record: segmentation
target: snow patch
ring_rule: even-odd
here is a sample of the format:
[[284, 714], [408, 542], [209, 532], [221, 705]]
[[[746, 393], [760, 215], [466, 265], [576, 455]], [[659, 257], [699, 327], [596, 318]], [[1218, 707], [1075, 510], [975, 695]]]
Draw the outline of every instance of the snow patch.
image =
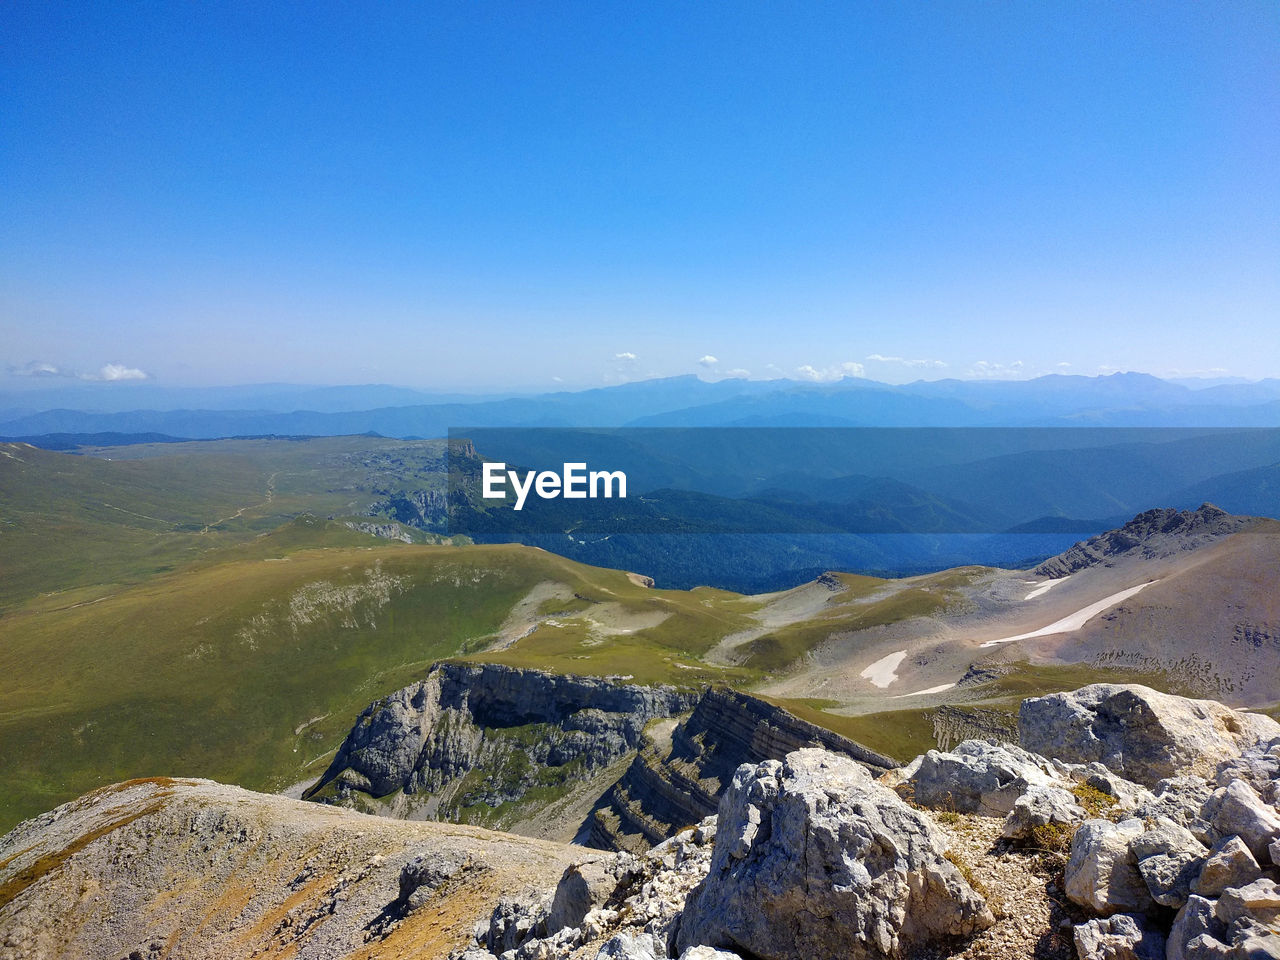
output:
[[1033, 599], [1046, 593], [1055, 586], [1070, 578], [1068, 577], [1049, 579], [1033, 589], [1024, 597], [1024, 601]]
[[862, 671], [860, 676], [869, 680], [875, 687], [886, 688], [898, 679], [896, 671], [907, 655], [907, 651], [903, 650], [888, 655], [875, 662]]
[[1160, 581], [1155, 580], [1128, 589], [1109, 596], [1045, 627], [1029, 632], [1009, 637], [983, 642], [980, 646], [984, 648], [1006, 643], [1078, 630], [1091, 618], [1118, 603], [1135, 595], [1146, 587]]

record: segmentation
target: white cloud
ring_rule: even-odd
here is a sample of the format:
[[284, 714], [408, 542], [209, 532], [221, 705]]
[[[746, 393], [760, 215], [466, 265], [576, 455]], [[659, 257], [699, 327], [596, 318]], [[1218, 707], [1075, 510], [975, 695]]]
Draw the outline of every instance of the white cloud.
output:
[[977, 360], [967, 372], [968, 377], [979, 379], [1025, 379], [1030, 375], [1021, 359], [1007, 364], [999, 362], [983, 360]]
[[13, 376], [42, 378], [47, 377], [69, 377], [75, 375], [68, 372], [64, 372], [60, 368], [53, 364], [41, 361], [33, 361], [21, 366], [9, 366], [9, 373]]
[[62, 378], [107, 382], [149, 379], [149, 375], [143, 370], [117, 363], [104, 364], [96, 373], [80, 373], [43, 361], [33, 361], [21, 366], [10, 366], [9, 373], [14, 376], [45, 378]]
[[819, 369], [807, 364], [797, 368], [795, 372], [802, 379], [814, 382], [827, 382], [839, 380], [845, 377], [864, 377], [865, 369], [861, 363], [849, 361], [837, 365]]
[[619, 361], [632, 362], [638, 359], [636, 354], [629, 351], [616, 353], [614, 359]]
[[895, 356], [888, 356], [877, 354], [872, 354], [865, 358], [867, 361], [904, 366], [910, 368], [924, 368], [939, 369], [947, 367], [947, 363], [943, 361], [934, 359], [911, 359]]
[[1062, 361], [1056, 364], [1055, 366], [1062, 369], [1066, 369], [1071, 367], [1072, 365], [1070, 362]]
[[726, 378], [737, 379], [746, 379], [750, 377], [750, 371], [742, 368], [734, 368], [726, 372]]
[[101, 367], [97, 375], [85, 375], [84, 379], [107, 381], [141, 380], [148, 379], [148, 374], [140, 369], [115, 363], [110, 363]]
[[697, 361], [702, 367], [712, 367], [718, 364], [719, 360], [714, 355], [706, 354]]

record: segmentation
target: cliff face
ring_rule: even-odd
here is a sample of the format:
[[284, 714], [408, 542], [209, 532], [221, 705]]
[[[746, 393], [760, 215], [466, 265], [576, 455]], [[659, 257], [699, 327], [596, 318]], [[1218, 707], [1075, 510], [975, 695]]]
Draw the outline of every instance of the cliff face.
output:
[[[360, 716], [326, 772], [304, 798], [405, 818], [466, 822], [583, 842], [602, 849], [643, 850], [713, 813], [738, 765], [780, 758], [797, 749], [818, 746], [853, 759], [877, 774], [894, 767], [891, 759], [749, 695], [713, 688], [701, 694], [486, 664], [441, 663], [425, 679], [370, 705]], [[672, 718], [693, 708], [679, 725]]]
[[571, 791], [638, 747], [646, 723], [690, 709], [697, 695], [672, 688], [620, 684], [600, 679], [556, 675], [489, 664], [442, 663], [433, 667], [426, 678], [370, 705], [360, 716], [323, 777], [304, 795], [309, 798], [409, 817], [509, 825], [520, 818], [525, 807]]
[[618, 782], [608, 792], [592, 815], [588, 844], [605, 849], [641, 851], [714, 813], [722, 795], [740, 764], [777, 760], [798, 749], [818, 746], [856, 761], [877, 775], [895, 767], [894, 761], [851, 740], [796, 717], [781, 708], [754, 697], [730, 690], [711, 688], [702, 696], [692, 714], [672, 731], [669, 743], [648, 742]]

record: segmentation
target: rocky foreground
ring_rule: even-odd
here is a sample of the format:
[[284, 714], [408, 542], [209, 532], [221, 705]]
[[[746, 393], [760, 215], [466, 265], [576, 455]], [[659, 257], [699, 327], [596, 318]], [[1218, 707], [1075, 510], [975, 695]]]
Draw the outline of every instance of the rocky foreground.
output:
[[1078, 957], [1101, 960], [1280, 957], [1280, 725], [1268, 718], [1136, 686], [1101, 684], [1023, 702], [1016, 744], [973, 739], [878, 776], [852, 758], [814, 747], [737, 768], [713, 816], [643, 853], [606, 853], [448, 824], [397, 821], [198, 781], [154, 780], [107, 787], [24, 824], [0, 841], [0, 958], [452, 958], [456, 960], [641, 960]]

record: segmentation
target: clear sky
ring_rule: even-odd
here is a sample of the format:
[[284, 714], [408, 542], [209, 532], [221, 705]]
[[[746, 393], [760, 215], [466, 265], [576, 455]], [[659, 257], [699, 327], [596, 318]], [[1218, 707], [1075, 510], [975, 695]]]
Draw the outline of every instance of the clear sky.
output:
[[1266, 3], [521, 2], [128, 4], [7, 1], [0, 12], [0, 387], [68, 375], [111, 380], [144, 375], [167, 385], [263, 382], [390, 383], [441, 389], [575, 386], [670, 374], [832, 377], [848, 371], [887, 380], [1137, 369], [1163, 375], [1280, 376], [1280, 4]]

